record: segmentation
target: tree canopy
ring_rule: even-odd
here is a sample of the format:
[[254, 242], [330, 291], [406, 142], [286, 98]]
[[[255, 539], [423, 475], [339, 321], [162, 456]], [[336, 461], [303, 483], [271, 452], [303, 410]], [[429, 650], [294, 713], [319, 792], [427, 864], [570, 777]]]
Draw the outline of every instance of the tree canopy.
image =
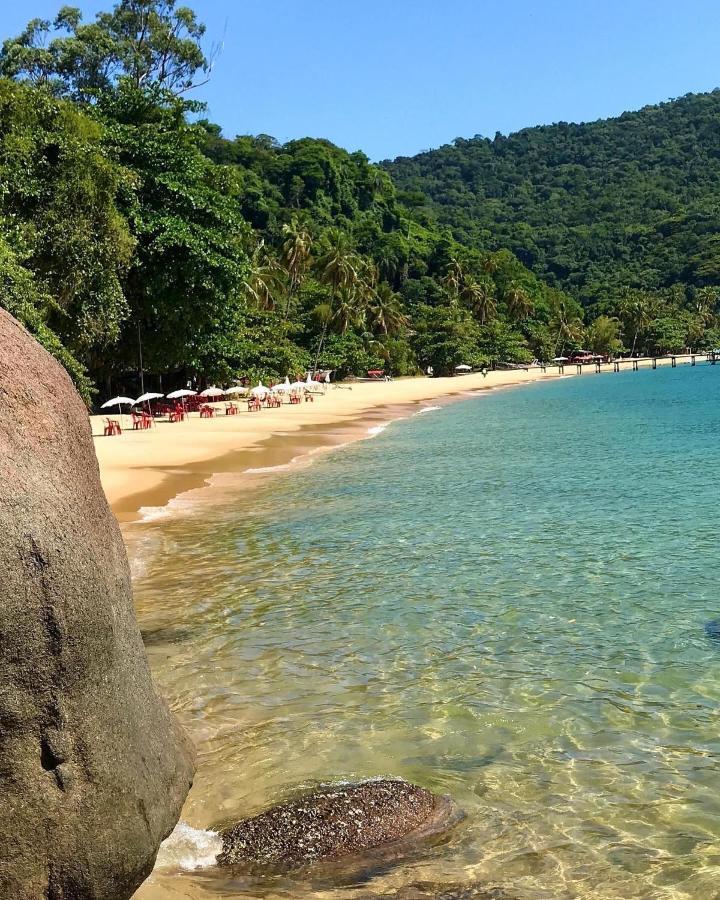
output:
[[133, 390], [140, 364], [158, 387], [255, 376], [279, 378], [317, 364], [350, 375], [381, 367], [400, 375], [433, 367], [438, 375], [464, 364], [522, 363], [589, 346], [598, 352], [665, 351], [718, 343], [715, 183], [720, 149], [712, 123], [720, 95], [690, 98], [605, 123], [535, 129], [491, 142], [478, 138], [382, 167], [320, 139], [305, 138], [281, 144], [269, 135], [226, 137], [186, 95], [209, 71], [204, 28], [192, 11], [169, 0], [123, 0], [87, 24], [76, 9], [64, 6], [53, 21], [32, 20], [21, 35], [4, 41], [0, 64], [0, 299], [66, 366], [89, 401], [95, 388]]

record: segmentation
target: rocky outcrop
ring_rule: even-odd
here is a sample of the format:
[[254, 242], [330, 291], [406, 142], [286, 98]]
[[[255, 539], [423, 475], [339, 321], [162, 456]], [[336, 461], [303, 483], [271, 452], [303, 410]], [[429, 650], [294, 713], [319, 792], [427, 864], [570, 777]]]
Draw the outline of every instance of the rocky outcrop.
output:
[[341, 860], [360, 855], [372, 849], [420, 839], [447, 828], [460, 817], [457, 808], [449, 798], [438, 796], [422, 788], [399, 779], [387, 779], [364, 782], [354, 785], [328, 787], [280, 805], [221, 832], [223, 848], [217, 859], [220, 866], [238, 866], [253, 870], [280, 871], [294, 869], [313, 863]]
[[101, 488], [86, 410], [62, 367], [0, 308], [0, 704], [0, 899], [5, 900], [121, 900], [130, 896], [152, 868], [160, 842], [173, 829], [193, 777], [193, 756], [188, 740], [154, 688], [133, 611], [128, 564], [121, 536]]

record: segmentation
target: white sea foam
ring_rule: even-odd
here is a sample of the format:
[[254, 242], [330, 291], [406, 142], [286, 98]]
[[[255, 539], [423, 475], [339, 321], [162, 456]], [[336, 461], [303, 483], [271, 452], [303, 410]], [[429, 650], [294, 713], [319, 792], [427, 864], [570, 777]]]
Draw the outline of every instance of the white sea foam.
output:
[[387, 422], [368, 428], [367, 433], [368, 435], [375, 436], [383, 432], [388, 426], [391, 422]]
[[213, 866], [222, 847], [221, 837], [213, 831], [194, 828], [184, 822], [180, 821], [167, 839], [161, 844], [156, 863], [155, 869], [176, 869], [191, 870]]
[[415, 413], [415, 415], [422, 415], [429, 412], [439, 410], [443, 407], [437, 406], [424, 406]]

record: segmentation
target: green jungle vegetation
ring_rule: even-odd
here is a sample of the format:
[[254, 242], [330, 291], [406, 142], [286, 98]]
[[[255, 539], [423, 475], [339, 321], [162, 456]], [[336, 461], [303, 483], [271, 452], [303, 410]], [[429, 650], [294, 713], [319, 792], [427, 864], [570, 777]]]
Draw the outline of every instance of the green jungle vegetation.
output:
[[[161, 388], [249, 377], [280, 378], [314, 366], [335, 369], [340, 377], [382, 367], [396, 374], [412, 374], [433, 365], [436, 374], [451, 373], [457, 364], [526, 363], [585, 346], [611, 354], [625, 348], [658, 352], [718, 344], [714, 256], [710, 133], [714, 94], [635, 115], [656, 120], [657, 138], [646, 147], [644, 131], [627, 128], [628, 141], [581, 137], [583, 129], [616, 128], [612, 123], [539, 129], [489, 143], [478, 139], [383, 167], [325, 141], [308, 138], [281, 144], [268, 135], [225, 137], [193, 98], [210, 75], [211, 62], [203, 51], [205, 29], [191, 10], [171, 0], [124, 0], [86, 24], [77, 8], [63, 7], [53, 21], [34, 19], [0, 50], [0, 301], [65, 365], [87, 402], [118, 387], [136, 389], [141, 346], [144, 368]], [[679, 137], [663, 119], [682, 107], [686, 127]], [[707, 153], [689, 165], [691, 128]], [[551, 250], [549, 223], [565, 237]], [[567, 149], [586, 146], [584, 165]], [[622, 217], [638, 210], [632, 227]], [[593, 179], [607, 186], [604, 199]]]
[[394, 179], [401, 200], [432, 223], [450, 226], [457, 241], [490, 251], [505, 247], [548, 284], [569, 293], [583, 305], [588, 323], [605, 316], [620, 322], [625, 347], [651, 353], [718, 344], [718, 309], [720, 268], [720, 90], [691, 95], [614, 118], [583, 124], [562, 123], [525, 129], [507, 137], [459, 139], [441, 148], [382, 164]]

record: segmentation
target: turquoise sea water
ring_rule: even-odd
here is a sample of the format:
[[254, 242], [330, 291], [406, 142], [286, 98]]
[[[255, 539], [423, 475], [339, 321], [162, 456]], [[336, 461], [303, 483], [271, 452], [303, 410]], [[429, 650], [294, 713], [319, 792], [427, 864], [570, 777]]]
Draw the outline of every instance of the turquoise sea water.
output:
[[156, 552], [136, 587], [138, 609], [156, 678], [197, 741], [200, 771], [183, 818], [202, 829], [255, 813], [297, 789], [323, 780], [394, 774], [455, 797], [467, 818], [446, 840], [391, 869], [337, 885], [309, 880], [234, 880], [211, 869], [191, 874], [160, 870], [141, 897], [393, 897], [406, 885], [419, 882], [486, 885], [514, 898], [711, 898], [720, 896], [720, 644], [706, 635], [705, 624], [720, 617], [720, 367], [702, 366], [562, 380], [489, 393], [395, 423], [373, 438], [319, 457], [255, 488], [227, 489], [193, 516], [148, 523], [134, 536], [153, 541]]

